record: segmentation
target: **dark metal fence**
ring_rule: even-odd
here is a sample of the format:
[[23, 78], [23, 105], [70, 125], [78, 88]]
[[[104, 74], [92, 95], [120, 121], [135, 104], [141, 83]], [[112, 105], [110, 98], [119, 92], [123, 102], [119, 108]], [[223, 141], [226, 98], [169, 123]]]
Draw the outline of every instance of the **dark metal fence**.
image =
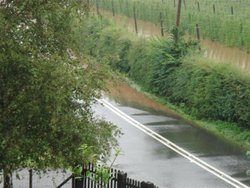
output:
[[64, 186], [68, 181], [72, 180], [72, 188], [158, 188], [153, 183], [149, 182], [145, 182], [143, 181], [141, 182], [127, 177], [127, 173], [122, 172], [118, 170], [111, 168], [108, 170], [109, 178], [107, 179], [103, 179], [99, 175], [99, 179], [95, 179], [95, 178], [98, 174], [97, 175], [98, 171], [97, 168], [100, 168], [100, 166], [96, 166], [92, 164], [88, 164], [83, 166], [82, 175], [80, 176], [76, 176], [72, 175], [59, 185], [57, 188], [60, 188]]

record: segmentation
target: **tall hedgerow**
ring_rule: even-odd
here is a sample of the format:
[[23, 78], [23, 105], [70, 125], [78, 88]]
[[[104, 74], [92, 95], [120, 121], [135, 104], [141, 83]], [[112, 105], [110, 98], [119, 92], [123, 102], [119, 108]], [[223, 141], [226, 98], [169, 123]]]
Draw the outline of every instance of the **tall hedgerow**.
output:
[[[115, 70], [122, 61], [128, 68], [126, 72], [128, 76], [146, 90], [164, 98], [168, 101], [180, 107], [188, 114], [199, 119], [221, 121], [229, 122], [250, 128], [250, 78], [239, 70], [227, 64], [219, 64], [205, 59], [198, 56], [194, 56], [191, 54], [199, 54], [196, 43], [188, 43], [181, 40], [177, 43], [172, 39], [133, 39], [127, 38], [126, 42], [120, 39], [124, 37], [124, 33], [112, 27], [111, 30], [108, 25], [99, 31], [100, 37], [96, 45], [99, 56], [100, 63], [103, 58], [109, 57], [110, 64]], [[127, 43], [131, 44], [127, 48], [123, 48]]]

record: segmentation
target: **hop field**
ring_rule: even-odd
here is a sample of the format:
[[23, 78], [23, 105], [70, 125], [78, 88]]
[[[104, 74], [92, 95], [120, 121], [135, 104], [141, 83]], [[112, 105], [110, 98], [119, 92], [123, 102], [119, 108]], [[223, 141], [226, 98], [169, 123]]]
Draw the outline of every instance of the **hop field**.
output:
[[[195, 28], [197, 23], [199, 25], [201, 37], [204, 38], [220, 42], [231, 47], [238, 47], [246, 50], [250, 53], [250, 0], [182, 0], [182, 9], [180, 30], [190, 35], [195, 35]], [[170, 32], [175, 24], [176, 12], [178, 0], [106, 0], [93, 0], [93, 3], [102, 9], [110, 11], [130, 17], [133, 17], [135, 12], [137, 19], [143, 20], [152, 22], [156, 24], [160, 24], [160, 14], [164, 15], [163, 16], [164, 28], [166, 32]]]

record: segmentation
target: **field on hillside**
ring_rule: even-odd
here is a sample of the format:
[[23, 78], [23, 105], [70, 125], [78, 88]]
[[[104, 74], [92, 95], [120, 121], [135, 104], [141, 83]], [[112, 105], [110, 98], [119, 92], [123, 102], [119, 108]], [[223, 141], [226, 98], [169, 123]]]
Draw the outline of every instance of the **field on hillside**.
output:
[[[228, 46], [237, 47], [242, 48], [250, 52], [250, 0], [182, 0], [182, 4], [181, 23], [180, 27], [183, 32], [196, 36], [196, 24], [198, 24], [200, 29], [200, 34], [202, 38], [210, 39], [213, 41], [218, 41]], [[165, 31], [171, 31], [175, 25], [176, 12], [178, 0], [101, 0], [93, 0], [93, 3], [100, 8], [105, 10], [114, 11], [115, 14], [119, 13], [130, 17], [134, 17], [134, 12], [138, 20], [139, 19], [152, 22], [156, 24], [160, 24], [160, 13], [162, 16]]]

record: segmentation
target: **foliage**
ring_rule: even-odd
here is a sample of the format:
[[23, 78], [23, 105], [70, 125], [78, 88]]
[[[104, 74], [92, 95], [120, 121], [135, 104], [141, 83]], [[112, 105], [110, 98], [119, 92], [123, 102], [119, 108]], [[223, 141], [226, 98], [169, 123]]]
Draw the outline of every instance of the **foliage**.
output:
[[126, 74], [130, 69], [128, 65], [127, 53], [130, 48], [132, 41], [125, 35], [120, 34], [121, 31], [117, 29], [109, 23], [110, 27], [105, 27], [108, 23], [106, 19], [101, 21], [97, 19], [91, 19], [91, 21], [86, 21], [81, 30], [82, 38], [81, 42], [82, 46], [86, 53], [88, 53], [96, 58], [99, 62], [103, 62], [105, 58], [105, 60], [112, 68], [120, 71]]
[[[180, 27], [187, 33], [195, 36], [195, 28], [196, 24], [199, 24], [201, 31], [201, 37], [221, 42], [229, 46], [234, 46], [250, 50], [250, 35], [249, 4], [249, 0], [234, 1], [236, 0], [204, 0], [200, 1], [194, 0], [184, 0], [182, 4], [181, 23]], [[107, 10], [112, 11], [112, 1], [113, 3], [115, 12], [133, 18], [133, 7], [135, 4], [137, 18], [143, 20], [152, 22], [156, 24], [160, 24], [160, 12], [163, 16], [165, 31], [171, 32], [172, 27], [175, 25], [177, 1], [169, 0], [140, 0], [136, 1], [132, 0], [106, 0], [104, 1], [98, 1], [100, 8]], [[214, 13], [213, 5], [216, 8]], [[95, 4], [97, 0], [92, 0]]]
[[[138, 39], [133, 41], [128, 51], [124, 50], [122, 56], [120, 53], [118, 58], [113, 60], [112, 65], [114, 69], [118, 63], [121, 58], [127, 55], [129, 69], [128, 76], [145, 88], [147, 90], [163, 97], [170, 102], [180, 107], [188, 114], [200, 119], [223, 121], [233, 123], [250, 128], [250, 115], [249, 111], [250, 105], [250, 77], [227, 64], [219, 64], [205, 59], [198, 56], [192, 56], [191, 53], [197, 53], [197, 47], [195, 43], [187, 43], [181, 40], [176, 43], [171, 39], [156, 39], [152, 40]], [[113, 37], [110, 31], [108, 35], [103, 31], [110, 30], [108, 24], [100, 31], [101, 35], [97, 43], [105, 43], [100, 45], [103, 49], [97, 49], [97, 51], [102, 50], [102, 54], [106, 56], [111, 56], [117, 53], [118, 49], [123, 45], [118, 39], [122, 37], [123, 32], [117, 33], [116, 29]], [[111, 50], [108, 48], [103, 48], [105, 44], [112, 46]], [[246, 136], [246, 140], [250, 141]]]
[[[100, 97], [102, 89], [104, 89], [104, 81], [107, 77], [106, 70], [90, 58], [69, 55], [69, 51], [77, 52], [81, 51], [78, 41], [77, 29], [73, 28], [82, 22], [83, 15], [87, 14], [86, 1], [58, 0], [49, 1], [45, 0], [37, 1], [24, 0], [24, 1], [7, 0], [0, 2], [0, 34], [1, 38], [0, 45], [0, 117], [0, 169], [4, 171], [5, 178], [15, 170], [21, 168], [34, 168], [38, 170], [48, 168], [66, 168], [87, 160], [106, 159], [112, 146], [116, 144], [115, 136], [117, 132], [115, 126], [102, 120], [95, 119], [91, 110], [91, 106], [96, 97]], [[94, 155], [84, 152], [89, 146]]]
[[[85, 172], [87, 177], [93, 181], [98, 184], [102, 187], [105, 187], [109, 181], [110, 179], [114, 177], [111, 171], [112, 168], [117, 158], [120, 154], [120, 152], [121, 152], [119, 148], [116, 148], [114, 157], [110, 165], [105, 164], [105, 163], [102, 165], [97, 165], [94, 162], [95, 170], [93, 171], [88, 170]], [[84, 169], [84, 167], [81, 163], [81, 165], [77, 165], [72, 171], [73, 174], [75, 178], [82, 178], [82, 173]], [[85, 146], [84, 149], [91, 152], [88, 147]], [[89, 160], [85, 162], [84, 165], [88, 165], [88, 162], [92, 160]]]

